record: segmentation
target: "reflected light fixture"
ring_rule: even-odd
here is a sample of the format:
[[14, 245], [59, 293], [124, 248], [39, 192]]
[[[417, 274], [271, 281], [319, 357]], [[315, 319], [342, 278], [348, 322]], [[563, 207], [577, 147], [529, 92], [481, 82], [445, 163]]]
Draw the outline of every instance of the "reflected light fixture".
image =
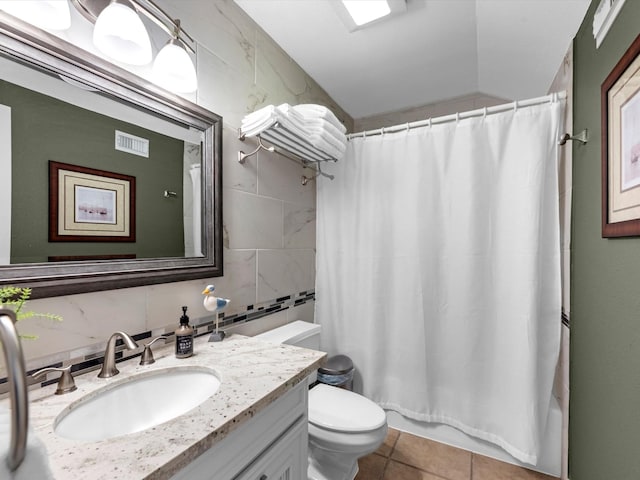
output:
[[51, 30], [65, 30], [69, 28], [71, 23], [69, 6], [66, 0], [49, 0], [45, 1], [37, 0], [2, 0], [0, 3], [0, 9], [5, 11], [11, 15], [42, 29]]
[[191, 93], [197, 90], [197, 78], [194, 64], [189, 54], [196, 54], [192, 45], [196, 45], [194, 39], [183, 30], [179, 19], [175, 20], [151, 0], [71, 0], [71, 2], [84, 17], [95, 24], [93, 34], [93, 42], [97, 49], [113, 60], [132, 65], [146, 65], [152, 62], [152, 48], [148, 33], [139, 15], [144, 15], [171, 37], [168, 42], [158, 53], [152, 68], [154, 82], [171, 91], [178, 93]]

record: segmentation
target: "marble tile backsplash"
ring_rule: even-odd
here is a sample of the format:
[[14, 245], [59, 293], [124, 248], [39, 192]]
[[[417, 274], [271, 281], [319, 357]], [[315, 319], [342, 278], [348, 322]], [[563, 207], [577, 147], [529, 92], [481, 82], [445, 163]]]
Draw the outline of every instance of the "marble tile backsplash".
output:
[[[316, 103], [328, 106], [351, 131], [354, 121], [264, 32], [231, 0], [157, 0], [158, 5], [174, 18], [180, 18], [184, 27], [196, 41], [196, 62], [199, 84], [198, 93], [185, 96], [223, 117], [223, 205], [224, 273], [221, 277], [29, 301], [29, 307], [36, 311], [57, 313], [64, 317], [64, 322], [56, 323], [38, 319], [26, 320], [19, 325], [20, 332], [38, 335], [38, 341], [24, 341], [25, 355], [31, 369], [57, 362], [68, 362], [72, 357], [82, 357], [103, 349], [107, 339], [115, 330], [124, 330], [131, 334], [160, 331], [177, 322], [181, 305], [188, 305], [191, 319], [204, 318], [207, 314], [202, 305], [201, 291], [208, 283], [214, 283], [220, 295], [232, 299], [225, 316], [242, 315], [250, 305], [268, 305], [278, 299], [302, 292], [313, 292], [315, 287], [315, 181], [301, 186], [301, 176], [313, 173], [280, 155], [262, 152], [238, 164], [238, 151], [251, 152], [256, 146], [254, 139], [238, 140], [237, 129], [244, 115], [268, 104], [291, 103]], [[313, 307], [292, 315], [313, 322]], [[71, 33], [66, 38], [84, 48], [82, 36]], [[288, 311], [300, 311], [300, 307], [293, 305]]]
[[[245, 305], [236, 308], [234, 313], [224, 311], [219, 317], [218, 326], [221, 330], [248, 335], [252, 335], [297, 319], [313, 320], [314, 291], [310, 290], [287, 295], [264, 302]], [[51, 352], [27, 362], [28, 376], [44, 367], [65, 367], [71, 365], [73, 375], [79, 375], [96, 369], [103, 364], [105, 342], [98, 340], [101, 335], [91, 336], [86, 332], [74, 332], [60, 329], [53, 335], [46, 335], [46, 342]], [[105, 322], [107, 339], [115, 330], [123, 330], [130, 334], [141, 347], [152, 338], [162, 335], [168, 336], [168, 342], [173, 340], [174, 331], [177, 327], [181, 309], [175, 309], [176, 320], [168, 324], [158, 326], [150, 322], [126, 322], [131, 318], [123, 319], [123, 324], [118, 326]], [[190, 324], [194, 329], [194, 336], [208, 335], [215, 327], [215, 316], [203, 309], [196, 309], [200, 313], [197, 317], [189, 310]], [[116, 350], [116, 360], [120, 361], [139, 356], [142, 350], [128, 351], [123, 348], [123, 343], [119, 339]], [[43, 380], [36, 381], [29, 377], [28, 384], [33, 388], [48, 385], [57, 381], [59, 374], [53, 373]], [[41, 348], [43, 339], [38, 338], [33, 340], [22, 340], [23, 349], [28, 352], [34, 347], [41, 352], [47, 352]], [[0, 368], [0, 397], [8, 392], [5, 368]], [[95, 341], [90, 344], [86, 342], [91, 338]], [[80, 344], [84, 344], [82, 348], [76, 348]], [[79, 314], [72, 318], [80, 318]]]

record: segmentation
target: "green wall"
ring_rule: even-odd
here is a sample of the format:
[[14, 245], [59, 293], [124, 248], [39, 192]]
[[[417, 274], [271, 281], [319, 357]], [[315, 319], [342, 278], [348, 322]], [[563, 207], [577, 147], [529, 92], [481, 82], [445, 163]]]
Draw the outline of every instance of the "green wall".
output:
[[596, 50], [592, 32], [593, 14], [600, 0], [594, 0], [574, 41], [574, 134], [587, 127], [590, 135], [588, 145], [573, 145], [573, 204], [571, 294], [570, 399], [569, 440], [569, 473], [571, 480], [640, 480], [640, 238], [605, 239], [601, 238], [601, 131], [600, 86], [620, 58], [640, 32], [640, 0], [628, 0], [601, 46]]
[[[135, 254], [137, 258], [146, 258], [184, 256], [184, 243], [182, 189], [184, 142], [102, 115], [60, 101], [0, 80], [0, 102], [12, 108], [12, 224], [11, 263], [44, 262], [48, 256], [114, 254]], [[136, 242], [48, 242], [48, 164], [50, 160], [134, 176], [136, 180]], [[150, 139], [150, 157], [146, 158], [115, 150], [114, 145], [115, 129]], [[163, 196], [164, 189], [178, 192], [178, 198], [167, 199]]]

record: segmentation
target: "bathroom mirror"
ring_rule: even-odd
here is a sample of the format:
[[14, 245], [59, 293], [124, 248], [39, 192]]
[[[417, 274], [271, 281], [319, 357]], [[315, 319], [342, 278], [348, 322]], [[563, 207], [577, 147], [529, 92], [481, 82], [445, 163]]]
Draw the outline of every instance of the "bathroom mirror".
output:
[[0, 11], [0, 171], [3, 182], [0, 193], [0, 283], [33, 287], [33, 298], [63, 295], [209, 277], [222, 276], [221, 117], [198, 106], [65, 41]]

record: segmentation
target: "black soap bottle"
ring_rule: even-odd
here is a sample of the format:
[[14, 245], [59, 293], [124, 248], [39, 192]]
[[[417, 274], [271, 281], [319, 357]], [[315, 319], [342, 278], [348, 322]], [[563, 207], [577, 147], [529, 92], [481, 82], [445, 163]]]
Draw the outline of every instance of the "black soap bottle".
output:
[[194, 336], [193, 328], [189, 326], [189, 318], [186, 314], [187, 306], [182, 306], [183, 314], [180, 319], [180, 326], [175, 331], [176, 340], [175, 343], [175, 352], [176, 358], [186, 358], [192, 356], [193, 352], [193, 334]]

